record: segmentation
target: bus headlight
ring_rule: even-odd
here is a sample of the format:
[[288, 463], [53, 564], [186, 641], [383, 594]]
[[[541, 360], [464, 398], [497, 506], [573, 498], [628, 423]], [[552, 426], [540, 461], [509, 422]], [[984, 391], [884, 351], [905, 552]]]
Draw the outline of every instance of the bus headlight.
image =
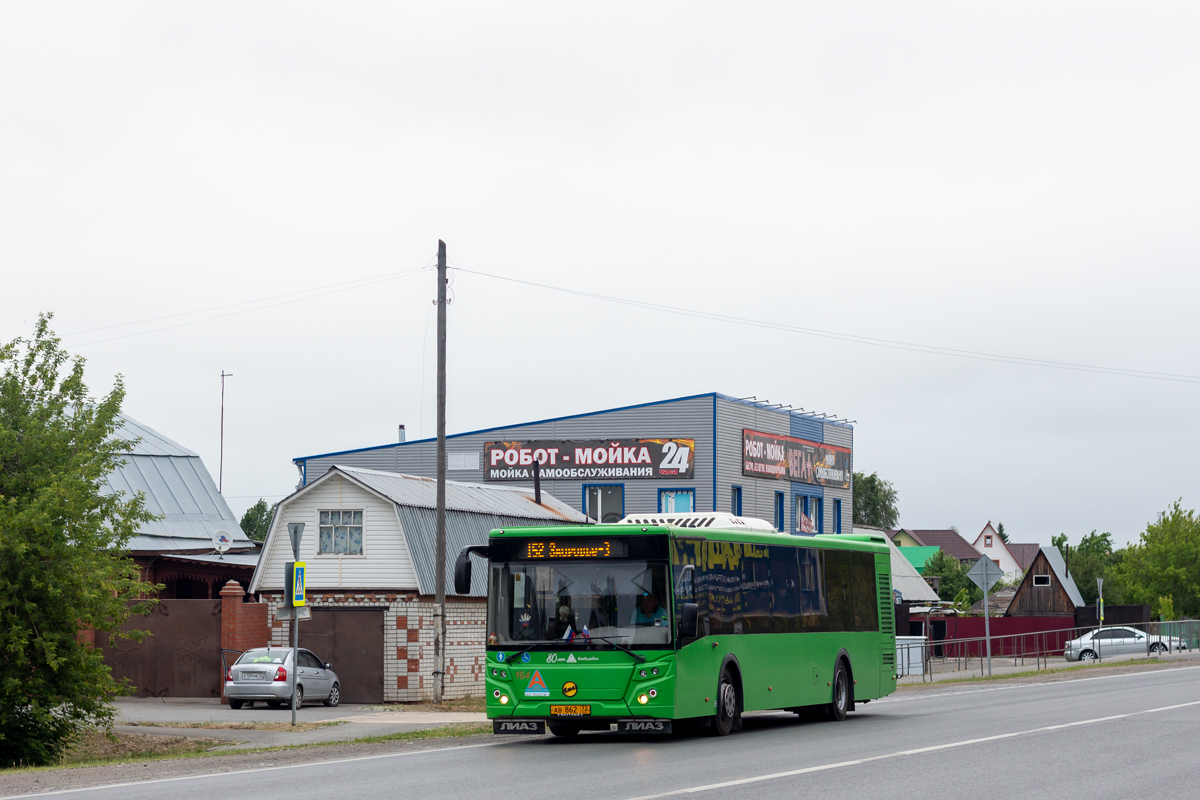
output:
[[507, 695], [501, 695], [499, 699], [500, 699], [500, 703], [503, 705], [507, 705], [509, 701], [509, 699]]
[[637, 698], [639, 703], [644, 705], [649, 702], [649, 696], [645, 693], [641, 693]]

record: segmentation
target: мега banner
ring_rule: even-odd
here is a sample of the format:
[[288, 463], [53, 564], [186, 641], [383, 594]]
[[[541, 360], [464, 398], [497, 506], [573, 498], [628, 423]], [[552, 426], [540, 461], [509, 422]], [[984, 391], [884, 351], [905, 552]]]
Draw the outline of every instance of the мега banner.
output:
[[743, 429], [743, 475], [793, 481], [832, 487], [849, 488], [851, 479], [851, 450], [848, 448], [785, 436]]
[[546, 440], [489, 442], [484, 445], [484, 472], [486, 481], [531, 481], [533, 477], [532, 465], [536, 459], [539, 464], [542, 480], [569, 479], [691, 479], [694, 475], [694, 439], [666, 438], [622, 438], [597, 440]]

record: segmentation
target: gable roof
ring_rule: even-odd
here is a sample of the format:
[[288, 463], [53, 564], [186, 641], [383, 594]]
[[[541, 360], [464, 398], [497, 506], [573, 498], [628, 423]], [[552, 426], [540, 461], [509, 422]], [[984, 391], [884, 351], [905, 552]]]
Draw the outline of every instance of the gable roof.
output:
[[157, 552], [210, 549], [213, 536], [217, 531], [228, 531], [234, 549], [250, 548], [254, 545], [241, 529], [237, 519], [221, 495], [198, 454], [125, 415], [121, 415], [122, 425], [114, 435], [121, 438], [141, 438], [123, 457], [124, 463], [105, 477], [102, 489], [106, 494], [124, 493], [130, 496], [143, 492], [147, 510], [162, 518], [142, 525], [128, 545], [129, 550]]
[[[546, 492], [542, 492], [542, 505], [535, 503], [532, 489], [461, 482], [446, 480], [446, 570], [448, 592], [452, 592], [453, 563], [464, 546], [486, 544], [491, 530], [505, 527], [552, 524], [587, 524], [590, 519]], [[280, 502], [280, 509], [339, 475], [350, 482], [394, 505], [422, 594], [433, 594], [437, 577], [436, 540], [436, 480], [425, 477], [335, 465], [324, 474]], [[487, 569], [474, 569], [470, 596], [486, 596]], [[269, 551], [276, 536], [287, 536], [287, 531], [273, 522], [262, 551]], [[250, 591], [257, 591], [265, 558], [255, 570]], [[290, 544], [285, 542], [286, 552], [290, 552]], [[283, 519], [278, 512], [274, 519]]]
[[1007, 543], [1007, 547], [1010, 552], [1018, 563], [1023, 571], [1029, 568], [1041, 547], [1038, 543]]
[[938, 552], [940, 548], [933, 546], [922, 546], [918, 547], [897, 547], [899, 553], [920, 573], [929, 559]]
[[1062, 556], [1057, 547], [1041, 547], [1040, 551], [1045, 557], [1055, 576], [1066, 592], [1073, 604], [1077, 607], [1083, 607], [1085, 603], [1078, 588], [1073, 579], [1067, 572], [1065, 563]]
[[940, 548], [949, 555], [960, 560], [977, 560], [982, 554], [978, 551], [958, 533], [951, 529], [907, 529], [901, 529], [924, 546], [935, 546]]

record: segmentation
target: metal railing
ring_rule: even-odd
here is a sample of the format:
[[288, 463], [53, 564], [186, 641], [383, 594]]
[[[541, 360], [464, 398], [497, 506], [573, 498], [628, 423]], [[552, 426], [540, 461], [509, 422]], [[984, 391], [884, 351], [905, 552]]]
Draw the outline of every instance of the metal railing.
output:
[[[1100, 641], [1074, 652], [1078, 661], [1080, 650], [1086, 650], [1092, 657], [1083, 659], [1097, 662], [1166, 656], [1180, 652], [1195, 653], [1200, 651], [1200, 619], [1120, 625], [1076, 627], [1034, 632], [990, 636], [992, 663], [1017, 668], [1031, 665], [1038, 670], [1050, 668], [1050, 660], [1063, 658], [1066, 645], [1095, 630], [1134, 629], [1146, 635], [1135, 644], [1129, 642], [1133, 637]], [[977, 672], [982, 676], [988, 674], [988, 637], [950, 638], [935, 640], [924, 638], [921, 642], [897, 642], [897, 671], [900, 677], [921, 675], [922, 681], [934, 681], [936, 673]]]

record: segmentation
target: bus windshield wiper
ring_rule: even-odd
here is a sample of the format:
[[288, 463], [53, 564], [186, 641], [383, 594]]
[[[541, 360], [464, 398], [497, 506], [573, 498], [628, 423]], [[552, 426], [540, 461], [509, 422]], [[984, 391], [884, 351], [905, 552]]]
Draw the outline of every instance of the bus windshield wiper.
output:
[[627, 647], [616, 642], [610, 637], [589, 635], [585, 640], [596, 640], [606, 642], [614, 647], [627, 653], [639, 661], [644, 663], [647, 659], [643, 656], [635, 652]]

